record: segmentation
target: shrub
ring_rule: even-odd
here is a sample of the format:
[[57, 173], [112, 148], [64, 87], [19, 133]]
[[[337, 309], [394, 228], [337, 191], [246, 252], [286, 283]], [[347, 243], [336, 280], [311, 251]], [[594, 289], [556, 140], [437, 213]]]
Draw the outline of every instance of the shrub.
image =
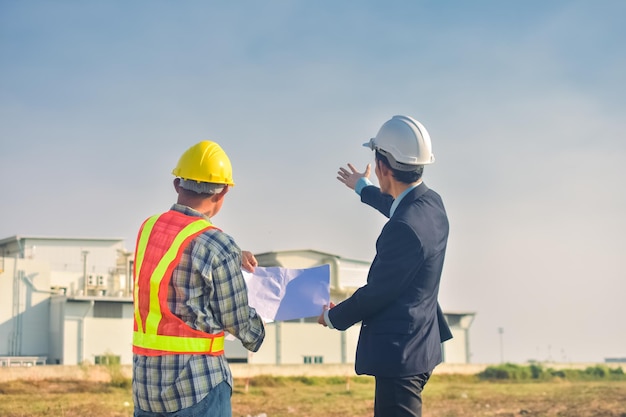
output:
[[594, 367], [589, 367], [584, 370], [584, 374], [590, 376], [595, 379], [601, 379], [605, 377], [608, 373], [606, 367], [602, 366], [592, 366]]
[[249, 385], [255, 387], [281, 387], [286, 385], [285, 377], [268, 375], [259, 375], [249, 379]]
[[541, 379], [544, 375], [544, 371], [542, 366], [538, 364], [533, 364], [529, 365], [529, 367], [530, 372], [533, 379]]
[[621, 367], [615, 368], [609, 368], [608, 366], [600, 365], [588, 367], [584, 370], [568, 369], [561, 369], [557, 370], [550, 368], [544, 370], [541, 365], [534, 363], [524, 366], [507, 363], [502, 365], [490, 366], [477, 375], [480, 379], [487, 380], [527, 380], [531, 379], [538, 380], [543, 380], [557, 378], [572, 380], [601, 380], [605, 379], [616, 380], [626, 380], [626, 375]]
[[531, 379], [532, 375], [532, 372], [529, 367], [509, 363], [501, 365], [488, 367], [482, 372], [478, 374], [479, 378], [484, 379], [496, 379], [501, 380], [501, 379], [524, 380]]
[[121, 388], [130, 388], [132, 385], [132, 380], [126, 377], [123, 372], [120, 363], [119, 357], [114, 355], [110, 352], [106, 352], [101, 361], [102, 365], [105, 366], [108, 373], [110, 377], [109, 386]]

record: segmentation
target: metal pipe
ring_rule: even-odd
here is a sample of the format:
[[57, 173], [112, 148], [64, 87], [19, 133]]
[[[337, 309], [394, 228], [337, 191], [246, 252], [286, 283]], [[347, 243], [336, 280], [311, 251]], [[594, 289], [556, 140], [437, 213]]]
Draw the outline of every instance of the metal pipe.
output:
[[90, 253], [84, 249], [81, 253], [83, 257], [83, 276], [84, 280], [83, 285], [84, 296], [87, 296], [87, 255]]
[[79, 366], [84, 362], [85, 354], [85, 335], [86, 329], [85, 320], [96, 302], [94, 300], [90, 300], [89, 305], [85, 313], [81, 319], [80, 317], [80, 335], [79, 344], [80, 348], [79, 351], [80, 357], [78, 363]]

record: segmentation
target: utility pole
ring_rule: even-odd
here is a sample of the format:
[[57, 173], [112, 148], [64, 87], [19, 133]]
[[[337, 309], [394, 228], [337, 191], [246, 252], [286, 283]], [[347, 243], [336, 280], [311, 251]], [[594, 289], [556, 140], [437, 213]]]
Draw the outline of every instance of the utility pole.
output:
[[118, 253], [123, 257], [124, 261], [124, 273], [125, 277], [124, 294], [125, 297], [132, 296], [132, 290], [134, 282], [133, 281], [133, 271], [131, 266], [131, 262], [129, 260], [133, 252], [128, 252], [121, 249], [117, 249]]
[[503, 364], [504, 362], [503, 340], [503, 338], [504, 329], [501, 327], [498, 328], [498, 329], [500, 344], [500, 363]]

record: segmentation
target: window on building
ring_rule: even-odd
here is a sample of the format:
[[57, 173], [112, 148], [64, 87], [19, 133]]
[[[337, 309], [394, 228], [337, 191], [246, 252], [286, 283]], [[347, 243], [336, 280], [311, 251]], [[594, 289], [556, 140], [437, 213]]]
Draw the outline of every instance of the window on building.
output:
[[322, 364], [323, 362], [323, 356], [304, 356], [303, 359], [303, 363], [306, 364]]
[[116, 302], [105, 302], [95, 301], [94, 306], [94, 318], [122, 318], [123, 311], [123, 304]]
[[300, 318], [296, 319], [286, 320], [283, 322], [292, 323], [317, 323], [318, 317], [320, 316], [313, 316], [311, 317]]
[[96, 365], [119, 365], [121, 362], [121, 357], [117, 355], [96, 355], [94, 361]]
[[66, 295], [67, 293], [67, 289], [66, 287], [56, 286], [51, 286], [51, 291], [57, 294], [62, 295]]
[[445, 315], [445, 318], [447, 322], [450, 327], [459, 327], [462, 316], [460, 315]]

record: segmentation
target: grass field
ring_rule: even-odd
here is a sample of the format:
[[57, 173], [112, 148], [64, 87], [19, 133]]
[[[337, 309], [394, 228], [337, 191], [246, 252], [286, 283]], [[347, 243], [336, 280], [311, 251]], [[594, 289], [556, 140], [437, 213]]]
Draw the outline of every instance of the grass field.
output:
[[[626, 380], [567, 381], [559, 378], [548, 381], [485, 381], [473, 376], [451, 375], [434, 375], [424, 390], [424, 417], [498, 416], [619, 417], [626, 417]], [[241, 417], [265, 415], [269, 417], [327, 417], [331, 416], [358, 417], [373, 415], [374, 379], [369, 377], [334, 378], [312, 377], [260, 377], [236, 381], [232, 399], [234, 417]], [[57, 417], [132, 417], [132, 395], [128, 383], [118, 384], [73, 380], [53, 380], [31, 381], [20, 380], [0, 383], [0, 417], [52, 416]]]

